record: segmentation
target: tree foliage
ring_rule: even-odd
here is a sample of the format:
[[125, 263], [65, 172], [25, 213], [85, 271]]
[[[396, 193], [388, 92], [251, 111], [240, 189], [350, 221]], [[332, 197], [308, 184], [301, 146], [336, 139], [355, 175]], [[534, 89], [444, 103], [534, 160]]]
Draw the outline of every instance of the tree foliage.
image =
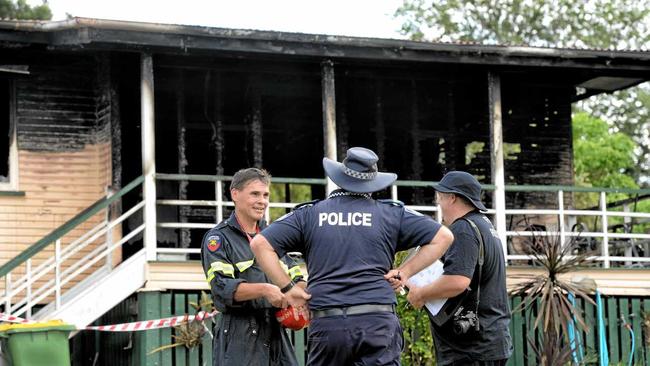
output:
[[[638, 144], [627, 134], [620, 132], [612, 132], [606, 122], [583, 112], [574, 115], [573, 124], [574, 171], [576, 184], [582, 186], [638, 189], [639, 186], [629, 174], [636, 166], [634, 151], [638, 148]], [[595, 193], [574, 194], [574, 205], [578, 208], [598, 207], [599, 202], [599, 195]], [[633, 212], [650, 212], [650, 200], [643, 200], [634, 204], [631, 208]], [[633, 232], [643, 233], [650, 229], [650, 224], [634, 220], [635, 224], [632, 228]], [[637, 195], [619, 194], [610, 194], [606, 195], [609, 203], [634, 197]], [[596, 227], [597, 217], [583, 217], [578, 220], [592, 227]], [[610, 224], [618, 224], [623, 223], [624, 219], [616, 217], [610, 217]]]
[[[277, 183], [272, 182], [270, 189], [270, 195], [275, 202], [290, 202], [299, 203], [311, 201], [312, 197], [311, 187], [308, 185], [299, 184]], [[275, 207], [270, 209], [270, 217], [271, 222], [286, 214], [288, 209]]]
[[636, 144], [629, 136], [620, 132], [610, 133], [607, 122], [584, 113], [577, 113], [573, 119], [573, 133], [574, 165], [576, 184], [598, 187], [638, 188], [637, 184], [627, 173], [634, 165], [634, 151]]
[[585, 0], [577, 3], [573, 0], [404, 0], [402, 5], [394, 14], [403, 20], [402, 32], [416, 39], [423, 39], [447, 41], [466, 41], [497, 44], [522, 44], [547, 47], [583, 47], [632, 49], [649, 48], [648, 37], [650, 33], [650, 0]]
[[50, 20], [52, 17], [52, 13], [46, 0], [43, 0], [42, 5], [34, 6], [33, 7], [27, 4], [26, 0], [19, 0], [15, 1], [9, 0], [0, 0], [0, 19], [37, 20]]
[[581, 110], [609, 122], [610, 132], [621, 132], [631, 137], [636, 144], [634, 151], [635, 164], [627, 170], [635, 181], [641, 185], [647, 186], [650, 179], [648, 175], [650, 168], [650, 87], [647, 83], [642, 86], [619, 91], [609, 94], [595, 96], [577, 104], [576, 112]]

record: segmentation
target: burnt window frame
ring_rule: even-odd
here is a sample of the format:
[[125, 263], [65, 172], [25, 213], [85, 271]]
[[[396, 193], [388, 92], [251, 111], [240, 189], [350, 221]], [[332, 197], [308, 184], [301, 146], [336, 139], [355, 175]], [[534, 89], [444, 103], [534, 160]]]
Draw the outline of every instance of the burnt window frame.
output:
[[[6, 78], [8, 89], [9, 102], [8, 115], [9, 120], [8, 127], [9, 142], [7, 154], [8, 164], [7, 181], [3, 182], [0, 182], [0, 191], [18, 191], [18, 176], [19, 178], [18, 159], [16, 125], [17, 116], [16, 115], [16, 91], [15, 80], [12, 78]], [[0, 159], [4, 158], [3, 153], [0, 153]], [[0, 133], [4, 133], [4, 131], [0, 131]]]

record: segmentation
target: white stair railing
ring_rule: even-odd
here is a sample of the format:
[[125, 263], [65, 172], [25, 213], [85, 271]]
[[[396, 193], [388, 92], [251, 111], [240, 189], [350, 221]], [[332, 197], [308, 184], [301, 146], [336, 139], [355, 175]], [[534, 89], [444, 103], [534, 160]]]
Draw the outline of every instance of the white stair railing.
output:
[[[107, 212], [111, 206], [129, 192], [141, 185], [143, 178], [139, 177], [111, 196], [101, 199], [5, 264], [0, 267], [0, 277], [4, 277], [4, 293], [0, 300], [0, 304], [4, 304], [4, 312], [16, 316], [21, 316], [30, 319], [34, 315], [32, 309], [36, 306], [50, 302], [56, 311], [65, 306], [72, 290], [81, 285], [83, 279], [101, 271], [110, 272], [112, 265], [111, 257], [118, 248], [144, 231], [144, 224], [139, 225], [114, 243], [112, 236], [113, 230], [118, 228], [128, 219], [143, 208], [145, 202], [139, 202], [115, 219], [109, 221]], [[98, 215], [103, 218], [98, 223], [80, 235], [76, 232], [84, 229], [85, 224], [97, 219]], [[53, 255], [45, 258], [37, 253], [46, 253], [51, 250]], [[34, 268], [33, 264], [34, 260], [43, 261]]]

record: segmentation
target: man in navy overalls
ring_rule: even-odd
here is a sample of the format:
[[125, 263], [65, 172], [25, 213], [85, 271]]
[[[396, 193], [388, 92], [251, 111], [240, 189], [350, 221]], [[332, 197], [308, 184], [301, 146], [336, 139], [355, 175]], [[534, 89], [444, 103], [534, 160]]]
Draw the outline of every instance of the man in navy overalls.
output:
[[[232, 178], [230, 190], [235, 209], [231, 216], [206, 233], [203, 240], [201, 251], [202, 263], [210, 287], [214, 305], [221, 313], [214, 328], [213, 351], [213, 366], [291, 366], [298, 365], [288, 333], [280, 326], [274, 314], [278, 308], [286, 307], [285, 297], [277, 286], [270, 283], [265, 275], [257, 266], [250, 248], [249, 242], [265, 225], [263, 217], [269, 201], [270, 175], [264, 170], [253, 168], [239, 170]], [[284, 256], [280, 262], [293, 281], [300, 282], [299, 286], [305, 286], [300, 268], [288, 256]]]
[[[396, 298], [387, 279], [398, 275], [404, 280], [440, 258], [454, 239], [451, 232], [428, 217], [404, 207], [398, 202], [371, 199], [371, 193], [387, 188], [397, 179], [396, 174], [377, 172], [377, 154], [365, 148], [350, 148], [342, 164], [326, 158], [322, 162], [328, 177], [341, 188], [331, 193], [325, 200], [299, 208], [279, 219], [254, 238], [251, 245], [260, 266], [285, 295], [290, 305], [304, 313], [310, 312], [312, 321], [309, 330], [309, 365], [399, 365], [403, 345], [402, 330], [395, 312]], [[307, 292], [297, 285], [286, 274], [278, 263], [278, 257], [293, 251], [303, 252], [309, 274]], [[391, 270], [396, 252], [422, 245], [421, 250], [399, 270]]]

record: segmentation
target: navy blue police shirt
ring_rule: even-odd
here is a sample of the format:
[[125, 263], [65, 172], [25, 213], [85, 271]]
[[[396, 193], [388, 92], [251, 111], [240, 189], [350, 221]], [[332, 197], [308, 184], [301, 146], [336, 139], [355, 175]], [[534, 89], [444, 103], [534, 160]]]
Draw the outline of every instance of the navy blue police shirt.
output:
[[367, 194], [359, 194], [336, 190], [326, 199], [311, 206], [300, 208], [277, 220], [261, 232], [281, 258], [285, 253], [294, 251], [303, 253], [307, 266], [309, 278], [307, 291], [311, 294], [310, 309], [315, 310], [364, 304], [396, 304], [395, 295], [389, 283], [382, 277], [392, 268], [395, 252], [430, 243], [441, 226], [429, 217], [408, 209], [397, 203], [374, 200]]

